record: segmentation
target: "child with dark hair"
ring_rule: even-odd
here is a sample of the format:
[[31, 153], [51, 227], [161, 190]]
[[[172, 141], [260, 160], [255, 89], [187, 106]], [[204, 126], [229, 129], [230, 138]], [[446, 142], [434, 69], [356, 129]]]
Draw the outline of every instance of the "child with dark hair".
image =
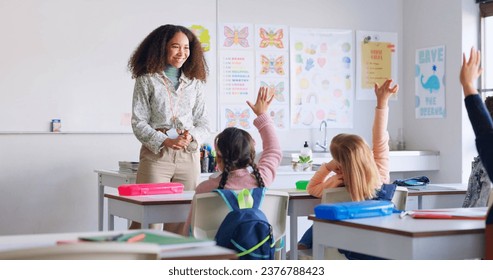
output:
[[463, 88], [464, 100], [470, 121], [476, 136], [476, 145], [479, 155], [473, 163], [473, 169], [470, 177], [468, 191], [464, 202], [463, 207], [481, 207], [486, 205], [491, 187], [490, 178], [492, 178], [493, 172], [493, 123], [492, 119], [493, 113], [493, 98], [487, 98], [483, 104], [482, 99], [474, 85], [476, 81], [482, 73], [482, 68], [480, 65], [481, 60], [480, 51], [471, 48], [469, 60], [463, 53], [463, 61], [460, 74], [460, 81]]
[[[241, 190], [245, 188], [268, 187], [275, 180], [276, 172], [282, 158], [282, 154], [272, 119], [267, 113], [274, 96], [267, 87], [260, 87], [255, 105], [248, 101], [247, 103], [257, 117], [254, 121], [254, 125], [258, 130], [262, 140], [263, 151], [257, 164], [255, 164], [255, 142], [249, 133], [241, 129], [233, 127], [227, 128], [217, 135], [215, 139], [215, 147], [217, 155], [217, 163], [218, 169], [222, 172], [218, 175], [214, 174], [207, 180], [200, 183], [195, 190], [196, 194], [209, 192], [218, 188], [223, 189]], [[191, 215], [191, 210], [185, 228], [185, 235], [189, 234]]]

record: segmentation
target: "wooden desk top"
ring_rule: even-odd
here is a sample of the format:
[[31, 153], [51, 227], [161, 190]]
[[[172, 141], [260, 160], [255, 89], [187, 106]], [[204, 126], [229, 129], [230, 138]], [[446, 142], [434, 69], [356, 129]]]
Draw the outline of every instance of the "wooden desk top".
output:
[[467, 190], [467, 185], [461, 184], [427, 184], [429, 185], [418, 187], [408, 187], [408, 196], [415, 196], [448, 195], [461, 195], [466, 194]]
[[[425, 237], [451, 235], [462, 234], [484, 234], [485, 228], [485, 220], [465, 220], [443, 219], [415, 219], [409, 216], [400, 218], [398, 213], [393, 215], [368, 218], [343, 220], [339, 221], [334, 221], [317, 218], [313, 215], [309, 216], [310, 220], [323, 223], [336, 224], [342, 225], [353, 228], [363, 229], [411, 237]], [[475, 211], [474, 208], [456, 208], [466, 211]], [[481, 207], [485, 209], [486, 207]]]
[[183, 193], [177, 194], [150, 195], [138, 196], [121, 196], [117, 194], [104, 194], [104, 197], [134, 204], [143, 205], [151, 205], [186, 204], [191, 204], [193, 197], [195, 193], [194, 191], [184, 191]]

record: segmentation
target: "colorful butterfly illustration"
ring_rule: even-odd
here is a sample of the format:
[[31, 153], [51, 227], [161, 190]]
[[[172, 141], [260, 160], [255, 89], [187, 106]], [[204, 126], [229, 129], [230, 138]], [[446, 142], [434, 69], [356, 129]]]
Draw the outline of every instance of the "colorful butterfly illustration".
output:
[[240, 45], [245, 48], [249, 47], [248, 39], [247, 39], [249, 34], [248, 29], [248, 27], [245, 27], [238, 31], [239, 30], [235, 28], [234, 30], [227, 26], [224, 26], [224, 34], [226, 38], [224, 42], [224, 46], [226, 47], [230, 47], [233, 45]]
[[284, 109], [281, 109], [277, 111], [278, 112], [272, 111], [270, 113], [271, 119], [272, 119], [275, 125], [275, 127], [282, 129], [284, 129], [285, 128], [284, 123]]
[[260, 83], [261, 88], [262, 87], [267, 87], [274, 92], [274, 98], [279, 102], [284, 102], [285, 100], [283, 93], [284, 93], [284, 82], [280, 82], [276, 85], [272, 84], [267, 84], [266, 82], [262, 81]]
[[260, 31], [259, 29], [261, 39], [262, 39], [260, 43], [260, 48], [265, 48], [269, 46], [274, 46], [280, 49], [284, 48], [282, 40], [283, 36], [283, 31], [284, 30], [280, 29], [274, 32], [273, 30], [266, 31], [264, 28], [260, 28]]
[[261, 55], [261, 72], [259, 72], [263, 75], [270, 73], [276, 73], [280, 75], [284, 75], [284, 56], [281, 55], [274, 59], [270, 59], [266, 56], [265, 55]]
[[239, 127], [245, 129], [249, 129], [250, 127], [249, 121], [250, 117], [250, 110], [246, 109], [240, 112], [235, 112], [230, 109], [225, 109], [226, 113], [226, 127]]

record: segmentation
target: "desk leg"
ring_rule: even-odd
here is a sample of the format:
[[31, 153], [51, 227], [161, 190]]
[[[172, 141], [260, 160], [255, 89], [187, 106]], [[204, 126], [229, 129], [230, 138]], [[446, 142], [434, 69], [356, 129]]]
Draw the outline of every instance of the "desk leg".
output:
[[286, 235], [283, 236], [281, 241], [283, 246], [281, 250], [281, 257], [280, 255], [281, 260], [286, 260]]
[[114, 229], [114, 215], [113, 215], [109, 213], [108, 216], [108, 229], [109, 231], [113, 231]]
[[324, 258], [325, 246], [322, 244], [315, 243], [315, 239], [314, 237], [314, 241], [312, 249], [313, 249], [313, 259], [316, 260], [323, 260]]
[[297, 260], [298, 258], [297, 239], [298, 233], [297, 235], [298, 229], [298, 217], [294, 213], [290, 215], [290, 259], [293, 260]]
[[102, 174], [98, 174], [98, 230], [101, 231], [103, 230], [103, 215], [104, 208], [103, 210], [104, 198], [104, 185], [102, 185]]

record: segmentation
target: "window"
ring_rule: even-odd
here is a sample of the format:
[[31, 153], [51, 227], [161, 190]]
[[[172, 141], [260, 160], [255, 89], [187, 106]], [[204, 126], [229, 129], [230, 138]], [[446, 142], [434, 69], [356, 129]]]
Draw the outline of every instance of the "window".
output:
[[483, 97], [489, 96], [493, 96], [493, 1], [483, 1], [480, 5], [481, 14], [482, 18], [482, 37], [482, 62], [483, 72], [481, 84], [481, 87], [483, 91]]

